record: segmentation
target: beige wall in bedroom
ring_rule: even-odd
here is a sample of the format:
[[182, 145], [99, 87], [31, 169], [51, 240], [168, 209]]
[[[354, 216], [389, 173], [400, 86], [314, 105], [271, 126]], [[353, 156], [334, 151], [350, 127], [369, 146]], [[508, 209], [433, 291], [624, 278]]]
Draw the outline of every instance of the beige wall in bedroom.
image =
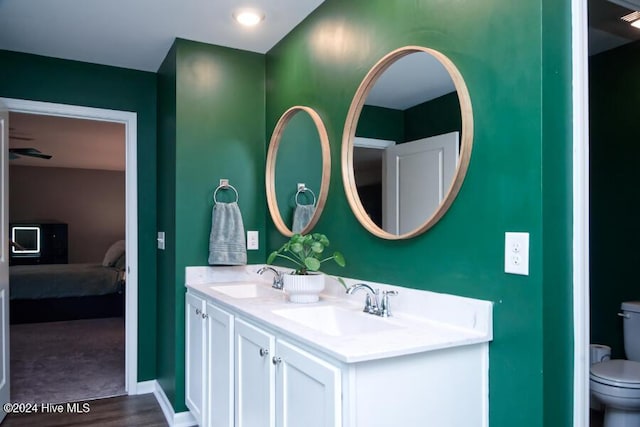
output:
[[101, 262], [106, 251], [112, 242], [125, 238], [125, 171], [114, 171], [22, 166], [11, 166], [9, 180], [10, 193], [9, 208], [10, 222], [45, 220], [54, 220], [69, 224], [69, 263]]

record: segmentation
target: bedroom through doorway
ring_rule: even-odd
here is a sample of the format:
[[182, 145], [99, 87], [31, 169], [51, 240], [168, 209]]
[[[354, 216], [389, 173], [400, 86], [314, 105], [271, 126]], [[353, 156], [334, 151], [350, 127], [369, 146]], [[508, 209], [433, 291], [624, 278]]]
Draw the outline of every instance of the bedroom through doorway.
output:
[[124, 319], [126, 250], [125, 203], [125, 125], [121, 123], [26, 113], [9, 112], [9, 194], [10, 282], [11, 396], [13, 401], [59, 403], [125, 394], [125, 323]]
[[9, 239], [14, 241], [10, 254], [11, 270], [35, 270], [21, 278], [10, 273], [11, 317], [11, 401], [28, 401], [59, 402], [137, 393], [137, 266], [136, 113], [20, 100], [2, 99], [10, 110], [9, 169]]

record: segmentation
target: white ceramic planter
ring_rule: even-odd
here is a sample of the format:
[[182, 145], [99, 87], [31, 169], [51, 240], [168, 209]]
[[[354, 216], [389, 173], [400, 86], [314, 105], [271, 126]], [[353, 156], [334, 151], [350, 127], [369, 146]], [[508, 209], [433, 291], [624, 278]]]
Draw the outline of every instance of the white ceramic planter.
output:
[[296, 275], [292, 274], [284, 274], [283, 277], [284, 291], [287, 295], [289, 300], [294, 303], [311, 303], [319, 301], [319, 295], [325, 287], [325, 278], [323, 274]]

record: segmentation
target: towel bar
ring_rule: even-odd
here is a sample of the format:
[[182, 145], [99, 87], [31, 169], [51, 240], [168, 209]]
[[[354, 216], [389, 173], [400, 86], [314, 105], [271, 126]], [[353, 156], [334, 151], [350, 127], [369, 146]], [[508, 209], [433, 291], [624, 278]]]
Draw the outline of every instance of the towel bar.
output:
[[298, 183], [297, 186], [297, 191], [295, 195], [295, 201], [297, 206], [301, 206], [301, 205], [298, 200], [298, 196], [302, 193], [307, 192], [311, 193], [311, 194], [313, 198], [312, 206], [315, 206], [316, 202], [316, 198], [315, 194], [311, 189], [307, 188], [305, 184], [303, 183]]
[[216, 198], [218, 191], [222, 189], [225, 190], [232, 190], [235, 194], [236, 198], [235, 201], [237, 204], [239, 197], [237, 190], [233, 186], [229, 184], [229, 180], [227, 179], [220, 179], [220, 183], [216, 189], [214, 190], [213, 199], [214, 203], [218, 204], [218, 200]]

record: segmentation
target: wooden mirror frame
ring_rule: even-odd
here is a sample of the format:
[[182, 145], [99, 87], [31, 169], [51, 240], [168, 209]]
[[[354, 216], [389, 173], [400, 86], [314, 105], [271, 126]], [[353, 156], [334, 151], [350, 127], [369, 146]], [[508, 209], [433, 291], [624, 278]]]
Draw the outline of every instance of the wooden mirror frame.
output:
[[321, 147], [322, 157], [322, 171], [320, 187], [316, 204], [316, 208], [312, 217], [309, 222], [300, 233], [305, 234], [309, 233], [318, 221], [323, 210], [327, 198], [330, 180], [331, 162], [330, 148], [328, 135], [323, 122], [319, 115], [311, 108], [304, 106], [293, 106], [283, 113], [276, 125], [270, 140], [267, 156], [266, 165], [265, 182], [268, 207], [273, 221], [279, 232], [285, 236], [291, 237], [294, 233], [285, 223], [280, 212], [277, 202], [275, 187], [275, 171], [277, 154], [283, 132], [291, 118], [297, 113], [302, 111], [308, 114], [313, 121], [317, 129]]
[[[434, 226], [449, 208], [456, 197], [463, 182], [469, 165], [473, 139], [473, 119], [471, 102], [468, 90], [461, 74], [451, 60], [443, 54], [435, 50], [419, 46], [407, 46], [394, 50], [385, 56], [375, 64], [363, 79], [355, 94], [349, 109], [344, 128], [342, 143], [342, 175], [346, 196], [350, 206], [359, 222], [370, 232], [380, 238], [391, 240], [396, 240], [412, 238], [424, 232]], [[462, 123], [461, 136], [461, 147], [453, 181], [438, 208], [418, 228], [403, 234], [393, 234], [383, 229], [371, 220], [360, 200], [355, 180], [353, 161], [355, 132], [364, 103], [370, 91], [382, 74], [397, 60], [409, 54], [422, 52], [432, 55], [441, 63], [451, 76], [459, 98]]]

